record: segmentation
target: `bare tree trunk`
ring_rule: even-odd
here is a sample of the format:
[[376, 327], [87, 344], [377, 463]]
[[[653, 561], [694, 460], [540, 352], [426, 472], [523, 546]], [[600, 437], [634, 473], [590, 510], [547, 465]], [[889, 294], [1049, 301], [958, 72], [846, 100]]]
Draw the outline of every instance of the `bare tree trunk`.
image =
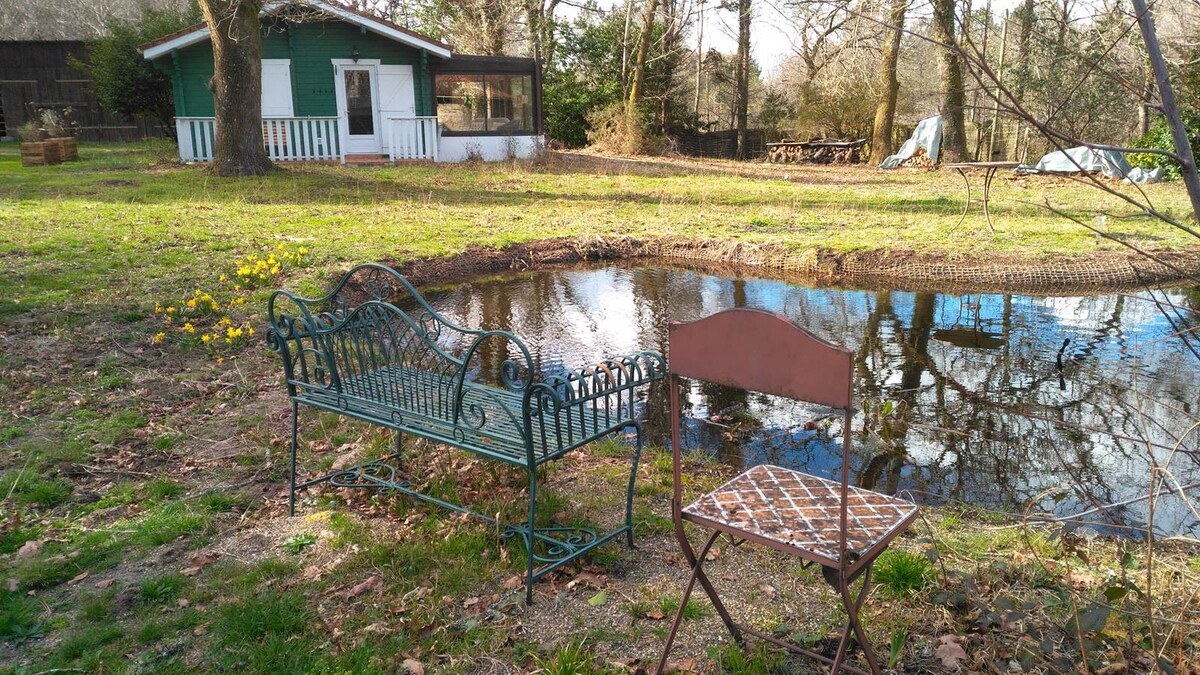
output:
[[658, 7], [658, 0], [647, 0], [643, 18], [643, 25], [640, 32], [637, 51], [636, 51], [632, 68], [632, 80], [630, 85], [628, 97], [627, 116], [636, 114], [633, 109], [641, 98], [645, 67], [650, 49], [655, 17]]
[[748, 154], [748, 108], [750, 69], [751, 62], [750, 53], [751, 0], [738, 0], [739, 23], [737, 77], [737, 159], [742, 160], [746, 159]]
[[874, 119], [871, 148], [871, 161], [877, 164], [893, 153], [893, 125], [899, 86], [897, 71], [899, 51], [908, 4], [908, 0], [893, 0], [888, 19], [888, 26], [882, 50], [880, 69], [880, 95]]
[[698, 0], [699, 14], [699, 18], [697, 26], [698, 32], [696, 55], [695, 94], [694, 108], [697, 119], [700, 118], [701, 95], [702, 91], [703, 57], [704, 4], [705, 0]]
[[633, 0], [626, 0], [626, 12], [622, 42], [622, 53], [621, 84], [626, 96], [628, 95], [629, 77], [628, 66], [629, 68], [629, 33], [630, 31], [634, 4]]
[[1146, 74], [1144, 79], [1143, 88], [1142, 101], [1138, 109], [1138, 134], [1141, 135], [1148, 133], [1151, 123], [1150, 107], [1153, 101], [1154, 95], [1154, 69], [1147, 63]]
[[1189, 196], [1194, 218], [1200, 223], [1200, 177], [1186, 128], [1183, 123], [1157, 36], [1153, 17], [1146, 5], [1145, 0], [1132, 0], [1133, 6], [1147, 51], [1159, 92], [1162, 109], [1172, 136], [1176, 153], [1179, 157], [1181, 176]]
[[[966, 157], [966, 141], [963, 108], [965, 101], [963, 76], [959, 53], [952, 47], [942, 48], [942, 60], [943, 66], [942, 95], [943, 139], [941, 149], [942, 158], [947, 161], [954, 162], [964, 161]], [[956, 45], [955, 33], [956, 5], [955, 0], [934, 0], [933, 32], [936, 40], [947, 45]]]
[[210, 29], [214, 58], [214, 74], [211, 83], [214, 98], [216, 131], [212, 167], [213, 173], [223, 176], [261, 175], [272, 169], [272, 165], [265, 151], [261, 115], [261, 39], [259, 13], [261, 9], [261, 0], [199, 0], [200, 7]]
[[1026, 82], [1030, 75], [1029, 70], [1033, 30], [1036, 18], [1035, 0], [1025, 0], [1019, 12], [1018, 63], [1019, 78], [1016, 84], [1016, 94], [1018, 101], [1023, 101]]

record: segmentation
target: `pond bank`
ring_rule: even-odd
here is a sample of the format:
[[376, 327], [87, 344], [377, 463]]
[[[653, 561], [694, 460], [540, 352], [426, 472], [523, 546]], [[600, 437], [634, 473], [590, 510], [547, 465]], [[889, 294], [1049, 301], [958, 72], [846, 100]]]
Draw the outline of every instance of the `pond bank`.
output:
[[1155, 252], [1156, 261], [1130, 251], [1098, 251], [1084, 255], [1066, 255], [1053, 259], [992, 252], [985, 257], [936, 251], [884, 250], [838, 251], [826, 248], [794, 249], [786, 246], [676, 237], [641, 238], [600, 236], [583, 238], [559, 237], [512, 244], [499, 248], [472, 246], [460, 254], [416, 258], [403, 263], [388, 260], [417, 285], [442, 283], [484, 274], [582, 262], [633, 259], [654, 259], [741, 271], [753, 270], [787, 278], [799, 278], [831, 284], [864, 285], [902, 290], [1045, 292], [1049, 293], [1108, 290], [1176, 284], [1188, 285], [1188, 277], [1200, 277], [1200, 250], [1187, 252]]

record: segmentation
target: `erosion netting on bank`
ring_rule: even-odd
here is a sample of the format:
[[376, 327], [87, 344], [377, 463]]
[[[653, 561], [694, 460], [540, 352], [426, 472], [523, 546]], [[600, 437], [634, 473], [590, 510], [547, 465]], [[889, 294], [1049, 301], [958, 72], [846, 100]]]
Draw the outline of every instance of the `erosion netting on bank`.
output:
[[910, 290], [1013, 291], [1061, 292], [1189, 283], [1200, 274], [1200, 251], [1156, 253], [1154, 260], [1133, 252], [1103, 251], [1054, 259], [1036, 259], [996, 253], [985, 258], [905, 251], [872, 251], [838, 252], [825, 249], [794, 250], [785, 246], [670, 237], [652, 239], [596, 238], [553, 238], [495, 248], [472, 247], [462, 254], [448, 257], [419, 258], [397, 266], [418, 285], [461, 279], [475, 275], [589, 261], [652, 258], [709, 266], [728, 266], [735, 271], [760, 270], [832, 283], [863, 284]]

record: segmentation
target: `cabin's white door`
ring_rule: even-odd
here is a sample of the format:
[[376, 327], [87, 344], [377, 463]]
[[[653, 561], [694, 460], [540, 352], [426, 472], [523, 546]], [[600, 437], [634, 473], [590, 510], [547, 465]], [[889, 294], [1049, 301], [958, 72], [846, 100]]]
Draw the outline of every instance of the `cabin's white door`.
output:
[[[380, 65], [378, 69], [380, 116], [383, 129], [382, 142], [384, 152], [390, 151], [390, 145], [395, 137], [398, 125], [390, 120], [404, 118], [415, 118], [415, 104], [413, 70], [412, 65]], [[401, 131], [405, 130], [405, 125], [401, 124]]]
[[381, 152], [381, 135], [378, 100], [377, 64], [335, 64], [335, 89], [339, 120], [343, 141], [344, 154], [373, 154]]

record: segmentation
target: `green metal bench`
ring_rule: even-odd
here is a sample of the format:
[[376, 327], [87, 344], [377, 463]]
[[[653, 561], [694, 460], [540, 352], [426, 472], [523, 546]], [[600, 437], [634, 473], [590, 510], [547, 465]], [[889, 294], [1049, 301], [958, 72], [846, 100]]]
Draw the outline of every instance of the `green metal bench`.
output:
[[[637, 388], [665, 377], [664, 357], [653, 351], [612, 358], [585, 368], [538, 379], [530, 351], [520, 339], [507, 331], [470, 329], [458, 326], [438, 314], [408, 280], [389, 267], [368, 263], [349, 270], [329, 295], [311, 300], [281, 289], [270, 296], [268, 345], [282, 357], [292, 409], [289, 515], [294, 515], [296, 490], [326, 482], [338, 487], [376, 489], [386, 493], [400, 493], [495, 524], [495, 518], [420, 492], [403, 474], [400, 464], [403, 434], [411, 434], [524, 469], [529, 479], [528, 522], [504, 527], [504, 539], [520, 536], [527, 550], [526, 600], [531, 603], [534, 580], [624, 533], [633, 547], [632, 498], [642, 442], [641, 426], [636, 417]], [[559, 525], [536, 527], [537, 468], [586, 444], [627, 428], [636, 431], [623, 525], [607, 533]], [[397, 431], [394, 455], [301, 481], [297, 481], [297, 422], [302, 404]]]

